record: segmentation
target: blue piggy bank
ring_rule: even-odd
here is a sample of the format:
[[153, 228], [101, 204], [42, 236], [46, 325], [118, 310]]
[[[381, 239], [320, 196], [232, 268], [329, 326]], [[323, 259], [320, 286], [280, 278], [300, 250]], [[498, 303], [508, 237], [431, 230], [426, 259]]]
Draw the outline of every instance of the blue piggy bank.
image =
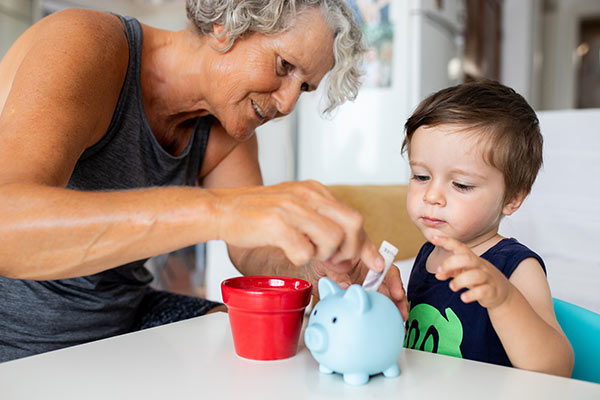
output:
[[404, 334], [403, 320], [398, 310], [391, 300], [378, 292], [366, 291], [359, 285], [351, 285], [347, 290], [343, 290], [328, 278], [320, 278], [318, 285], [318, 289], [321, 300], [317, 303], [311, 313], [304, 335], [304, 342], [319, 365], [320, 371], [324, 373], [331, 373], [335, 372], [343, 374], [344, 381], [353, 385], [361, 385], [367, 383], [371, 375], [382, 373], [387, 377], [395, 377], [399, 375], [398, 359], [403, 346]]

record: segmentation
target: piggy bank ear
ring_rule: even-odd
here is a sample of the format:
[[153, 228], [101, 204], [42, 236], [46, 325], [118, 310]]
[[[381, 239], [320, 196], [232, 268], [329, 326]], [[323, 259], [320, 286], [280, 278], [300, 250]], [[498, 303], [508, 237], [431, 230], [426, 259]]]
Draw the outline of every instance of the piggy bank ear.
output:
[[318, 285], [318, 289], [320, 300], [330, 295], [335, 294], [341, 292], [341, 288], [334, 282], [328, 278], [324, 277], [319, 280]]
[[371, 307], [371, 302], [369, 297], [367, 293], [362, 286], [355, 284], [349, 287], [343, 297], [347, 301], [351, 303], [357, 309], [359, 314], [367, 312]]

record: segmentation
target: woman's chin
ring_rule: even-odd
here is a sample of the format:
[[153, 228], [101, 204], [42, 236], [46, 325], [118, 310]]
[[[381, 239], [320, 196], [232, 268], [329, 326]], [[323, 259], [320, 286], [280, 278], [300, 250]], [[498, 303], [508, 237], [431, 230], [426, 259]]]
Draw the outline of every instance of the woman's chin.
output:
[[234, 135], [232, 135], [236, 140], [240, 142], [244, 142], [250, 139], [254, 135], [255, 131], [256, 130], [252, 130], [248, 131], [245, 131], [241, 133]]
[[230, 136], [237, 141], [244, 142], [250, 139], [254, 135], [256, 127], [254, 126], [235, 126], [230, 129], [226, 127], [225, 128], [229, 136]]

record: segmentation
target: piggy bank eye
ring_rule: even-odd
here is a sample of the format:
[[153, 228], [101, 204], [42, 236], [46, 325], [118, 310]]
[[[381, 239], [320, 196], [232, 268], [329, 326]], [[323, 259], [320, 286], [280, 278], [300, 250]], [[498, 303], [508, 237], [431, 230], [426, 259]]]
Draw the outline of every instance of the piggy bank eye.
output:
[[337, 317], [333, 317], [332, 319], [332, 323], [335, 324], [337, 321]]
[[315, 309], [313, 313], [314, 316], [318, 315], [317, 314], [317, 310]]

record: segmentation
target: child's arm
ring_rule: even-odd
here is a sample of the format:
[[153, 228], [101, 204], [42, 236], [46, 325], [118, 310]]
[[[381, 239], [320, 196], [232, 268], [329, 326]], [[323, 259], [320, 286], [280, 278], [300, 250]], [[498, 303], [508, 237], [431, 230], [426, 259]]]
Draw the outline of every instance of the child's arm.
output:
[[492, 323], [513, 366], [520, 368], [570, 377], [573, 366], [573, 352], [570, 344], [559, 326], [554, 313], [550, 291], [543, 271], [537, 260], [529, 258], [522, 261], [509, 279], [490, 263], [474, 254], [465, 244], [450, 238], [440, 237], [431, 242], [452, 253], [442, 264], [435, 275], [439, 279], [453, 278], [450, 284], [451, 290], [456, 291], [465, 288], [470, 289], [461, 294], [461, 299], [465, 302], [478, 301], [482, 306], [487, 308]]

